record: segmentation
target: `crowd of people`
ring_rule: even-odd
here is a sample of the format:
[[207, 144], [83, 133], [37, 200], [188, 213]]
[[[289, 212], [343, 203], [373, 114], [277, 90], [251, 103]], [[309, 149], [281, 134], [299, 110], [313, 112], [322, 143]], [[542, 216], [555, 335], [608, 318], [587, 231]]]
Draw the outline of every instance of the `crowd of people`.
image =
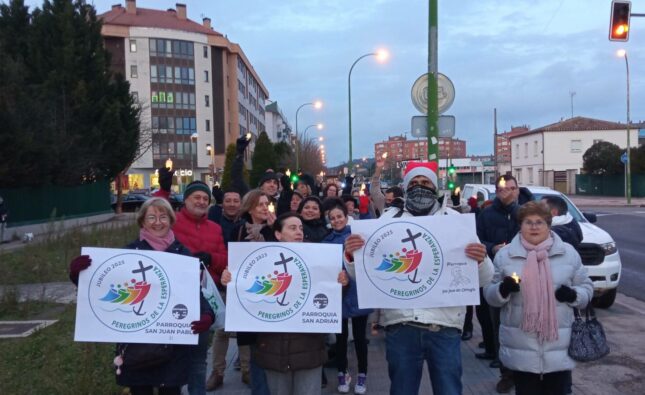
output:
[[[580, 228], [566, 211], [566, 205], [554, 198], [538, 203], [520, 189], [512, 176], [502, 176], [496, 181], [497, 197], [484, 208], [475, 201], [463, 207], [438, 191], [437, 162], [410, 162], [406, 168], [402, 185], [382, 191], [379, 178], [385, 162], [380, 158], [368, 188], [353, 188], [350, 176], [342, 186], [332, 181], [321, 185], [305, 174], [292, 186], [289, 174], [267, 169], [255, 189], [250, 189], [242, 179], [243, 159], [248, 140], [239, 138], [229, 189], [210, 188], [200, 180], [189, 183], [184, 192], [184, 207], [175, 214], [168, 203], [172, 179], [169, 169], [160, 169], [160, 188], [155, 197], [146, 201], [137, 215], [140, 237], [125, 248], [163, 251], [197, 257], [207, 269], [202, 275], [212, 277], [225, 301], [227, 284], [232, 281], [226, 248], [229, 242], [289, 242], [330, 243], [343, 245], [342, 269], [337, 280], [343, 287], [341, 334], [336, 334], [334, 362], [338, 372], [336, 385], [339, 393], [367, 393], [368, 355], [367, 328], [384, 328], [390, 394], [419, 394], [423, 368], [426, 363], [434, 394], [462, 394], [461, 341], [472, 338], [472, 307], [361, 309], [358, 304], [353, 254], [366, 243], [361, 235], [351, 233], [352, 221], [375, 218], [385, 221], [403, 217], [475, 213], [479, 243], [463, 244], [464, 254], [476, 263], [482, 303], [474, 309], [482, 330], [484, 351], [476, 357], [490, 360], [502, 370], [497, 392], [509, 392], [514, 385], [517, 394], [565, 394], [570, 391], [573, 362], [567, 354], [574, 307], [584, 307], [592, 297], [592, 286], [574, 246], [581, 241]], [[323, 367], [330, 355], [325, 334], [285, 333], [225, 332], [222, 328], [215, 331], [212, 343], [213, 369], [207, 377], [208, 331], [216, 316], [203, 299], [200, 319], [191, 323], [192, 332], [200, 334], [198, 345], [175, 347], [170, 361], [146, 369], [118, 371], [117, 384], [130, 387], [131, 394], [152, 394], [155, 387], [159, 394], [178, 394], [184, 384], [191, 395], [201, 395], [223, 386], [229, 340], [234, 337], [238, 345], [241, 377], [254, 395], [319, 393], [327, 381]], [[77, 283], [80, 272], [91, 266], [91, 256], [77, 256], [70, 264], [70, 279]], [[349, 367], [347, 356], [350, 323], [358, 367]]]

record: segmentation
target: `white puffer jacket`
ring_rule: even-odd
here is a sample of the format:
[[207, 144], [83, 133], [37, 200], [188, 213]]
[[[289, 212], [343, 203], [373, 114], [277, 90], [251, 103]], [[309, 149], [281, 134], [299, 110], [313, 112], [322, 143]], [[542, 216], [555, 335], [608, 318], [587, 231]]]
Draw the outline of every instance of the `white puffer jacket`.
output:
[[499, 291], [499, 286], [504, 277], [511, 276], [514, 272], [520, 275], [526, 262], [527, 252], [521, 243], [519, 234], [506, 246], [497, 253], [494, 260], [495, 274], [492, 283], [485, 287], [485, 298], [491, 306], [502, 308], [500, 319], [499, 340], [500, 344], [499, 357], [502, 363], [509, 369], [533, 373], [546, 373], [573, 369], [576, 363], [569, 357], [567, 352], [570, 340], [572, 323], [574, 319], [572, 307], [585, 308], [593, 294], [593, 285], [587, 274], [587, 269], [582, 265], [579, 253], [570, 245], [564, 242], [552, 231], [553, 243], [548, 253], [553, 280], [553, 289], [557, 290], [561, 285], [566, 285], [574, 289], [577, 294], [576, 300], [569, 304], [556, 301], [556, 314], [558, 326], [558, 339], [551, 342], [540, 343], [534, 333], [526, 333], [520, 327], [523, 317], [523, 296], [520, 282], [520, 291], [503, 298]]
[[[404, 309], [381, 309], [379, 323], [384, 326], [388, 326], [404, 322], [415, 322], [425, 324], [434, 324], [443, 326], [456, 328], [460, 330], [463, 328], [466, 310], [466, 306], [458, 306], [456, 307], [426, 308]], [[493, 264], [487, 256], [484, 261], [479, 265], [478, 272], [480, 288], [490, 283], [493, 275]], [[444, 205], [440, 208], [430, 215], [461, 215], [458, 212]], [[396, 208], [385, 211], [379, 219], [388, 220], [395, 217], [400, 212]], [[349, 276], [355, 279], [355, 270], [354, 265], [345, 263]], [[400, 217], [411, 217], [412, 214], [404, 210]]]

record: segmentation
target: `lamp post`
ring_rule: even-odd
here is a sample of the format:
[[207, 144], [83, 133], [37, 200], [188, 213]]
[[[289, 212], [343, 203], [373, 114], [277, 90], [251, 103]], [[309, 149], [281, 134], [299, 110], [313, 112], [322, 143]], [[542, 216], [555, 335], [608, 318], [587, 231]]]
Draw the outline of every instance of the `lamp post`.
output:
[[319, 130], [322, 130], [324, 127], [325, 126], [321, 123], [317, 123], [319, 124], [313, 124], [306, 127], [303, 133], [303, 143], [306, 143], [307, 139], [306, 140], [307, 132], [310, 128], [315, 127]]
[[362, 59], [371, 56], [376, 56], [380, 62], [384, 62], [389, 56], [388, 52], [384, 50], [379, 50], [379, 51], [363, 55], [356, 59], [350, 68], [348, 75], [348, 108], [349, 126], [348, 130], [349, 138], [349, 157], [348, 166], [351, 166], [352, 158], [352, 125], [351, 102], [351, 76], [353, 69], [358, 62]]
[[191, 140], [191, 147], [190, 151], [191, 161], [191, 168], [192, 180], [190, 181], [194, 180], [194, 155], [195, 153], [193, 147], [196, 142], [198, 138], [198, 134], [197, 133], [193, 133], [190, 138]]
[[210, 185], [212, 189], [215, 177], [215, 163], [214, 150], [211, 144], [206, 144], [206, 148], [211, 158], [211, 169], [210, 169], [211, 176]]
[[299, 106], [296, 111], [295, 121], [296, 123], [296, 158], [296, 173], [299, 169], [299, 143], [298, 138], [299, 140], [298, 123], [298, 116], [299, 112], [303, 107], [311, 105], [312, 106], [316, 109], [318, 109], [322, 108], [322, 102], [320, 101], [314, 101], [316, 102], [311, 102], [305, 103]]
[[626, 72], [626, 108], [627, 106], [626, 115], [626, 130], [627, 136], [626, 161], [625, 165], [626, 183], [626, 196], [627, 204], [631, 204], [631, 170], [630, 147], [630, 81], [629, 66], [627, 52], [624, 50], [619, 50], [617, 54], [625, 58]]

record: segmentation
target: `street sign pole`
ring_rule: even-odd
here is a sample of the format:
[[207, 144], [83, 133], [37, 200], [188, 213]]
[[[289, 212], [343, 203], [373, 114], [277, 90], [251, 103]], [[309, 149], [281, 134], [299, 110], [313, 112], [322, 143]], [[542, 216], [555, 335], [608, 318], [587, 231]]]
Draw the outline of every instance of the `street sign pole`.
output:
[[427, 111], [427, 144], [428, 150], [427, 159], [431, 161], [439, 161], [438, 119], [438, 85], [437, 81], [438, 75], [438, 0], [429, 0], [429, 13], [428, 64]]

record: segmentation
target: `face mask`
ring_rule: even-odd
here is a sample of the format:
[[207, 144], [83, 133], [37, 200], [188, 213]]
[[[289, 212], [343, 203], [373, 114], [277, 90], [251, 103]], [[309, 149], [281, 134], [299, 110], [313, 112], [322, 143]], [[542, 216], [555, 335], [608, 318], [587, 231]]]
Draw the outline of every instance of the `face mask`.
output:
[[420, 216], [429, 214], [437, 201], [437, 196], [435, 191], [431, 188], [420, 185], [415, 185], [407, 190], [405, 204], [406, 209], [414, 216]]

